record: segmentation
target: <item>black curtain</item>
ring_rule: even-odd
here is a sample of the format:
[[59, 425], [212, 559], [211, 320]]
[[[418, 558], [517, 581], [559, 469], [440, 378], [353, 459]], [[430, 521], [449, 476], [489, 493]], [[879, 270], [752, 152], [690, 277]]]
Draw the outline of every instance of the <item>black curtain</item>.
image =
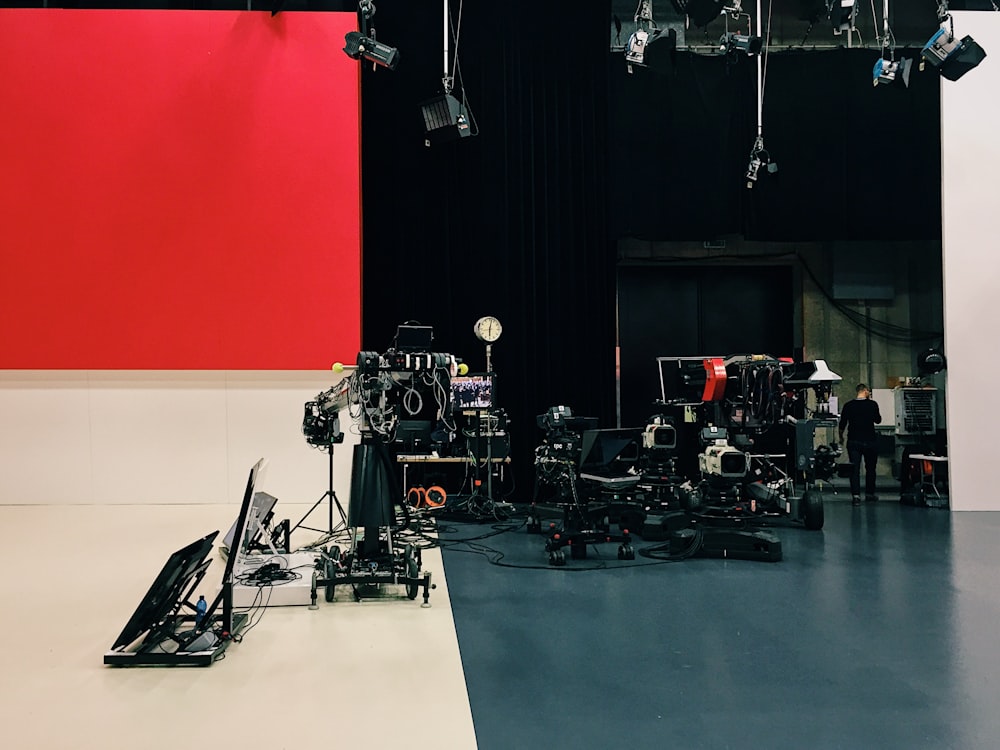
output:
[[764, 101], [764, 140], [780, 170], [764, 178], [747, 195], [745, 236], [753, 240], [941, 240], [940, 76], [931, 70], [918, 71], [919, 50], [896, 49], [895, 58], [913, 60], [909, 84], [872, 85], [872, 68], [879, 55], [876, 50], [842, 49], [821, 52], [787, 52], [770, 57]]
[[[551, 405], [563, 404], [614, 425], [614, 253], [606, 223], [608, 187], [607, 132], [607, 3], [554, 0], [544, 7], [522, 0], [498, 4], [467, 3], [463, 9], [458, 49], [461, 77], [477, 136], [425, 148], [419, 103], [441, 91], [443, 38], [441, 4], [403, 0], [379, 0], [374, 21], [379, 41], [401, 50], [397, 70], [362, 70], [362, 158], [364, 249], [363, 347], [383, 352], [390, 344], [397, 324], [411, 319], [435, 327], [434, 348], [464, 358], [473, 372], [485, 369], [485, 347], [472, 336], [473, 321], [485, 314], [497, 315], [505, 326], [503, 336], [492, 349], [500, 404], [510, 415], [515, 500], [531, 498], [533, 452], [541, 436], [534, 419]], [[452, 2], [452, 15], [457, 25], [459, 4]]]
[[896, 59], [914, 59], [910, 83], [872, 86], [872, 69], [879, 51], [843, 48], [829, 51], [780, 51], [767, 56], [763, 112], [764, 145], [778, 172], [761, 171], [753, 189], [747, 190], [745, 176], [756, 129], [756, 60], [680, 52], [665, 73], [639, 69], [629, 75], [620, 54], [609, 55], [611, 89], [610, 116], [613, 186], [609, 225], [614, 236], [659, 240], [703, 240], [734, 234], [761, 241], [882, 240], [940, 240], [940, 78], [934, 71], [918, 71], [919, 50], [896, 49]]
[[710, 239], [740, 232], [743, 179], [755, 134], [754, 64], [751, 59], [677, 51], [670, 65], [658, 70], [634, 66], [630, 74], [621, 52], [612, 52], [608, 57], [610, 90], [609, 112], [612, 184], [610, 225], [614, 236], [658, 240]]
[[654, 403], [661, 395], [657, 357], [699, 357], [757, 353], [780, 357], [794, 356], [795, 333], [791, 311], [794, 297], [792, 269], [788, 266], [742, 267], [712, 266], [663, 266], [635, 265], [621, 267], [618, 272], [622, 423], [631, 426], [641, 426], [660, 410]]

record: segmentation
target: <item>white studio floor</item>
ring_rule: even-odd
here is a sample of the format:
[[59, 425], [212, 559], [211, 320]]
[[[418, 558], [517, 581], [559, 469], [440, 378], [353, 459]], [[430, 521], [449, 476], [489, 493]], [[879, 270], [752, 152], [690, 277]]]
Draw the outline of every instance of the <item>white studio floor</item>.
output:
[[[276, 749], [321, 746], [384, 748], [403, 742], [407, 747], [466, 750], [477, 747], [440, 550], [424, 550], [423, 565], [436, 585], [429, 609], [409, 600], [344, 601], [339, 590], [336, 602], [326, 603], [320, 595], [318, 611], [302, 607], [269, 607], [241, 643], [231, 645], [221, 660], [205, 668], [121, 668], [104, 666], [103, 658], [171, 553], [218, 528], [223, 535], [236, 518], [237, 505], [96, 506], [0, 506], [0, 527], [4, 532], [0, 561], [7, 572], [0, 586], [5, 615], [0, 621], [0, 714], [7, 747], [22, 750], [88, 748], [142, 750], [237, 743]], [[214, 559], [205, 582], [207, 600], [214, 596], [224, 562], [213, 552]], [[277, 516], [297, 521], [309, 506], [278, 506]], [[307, 543], [312, 532], [298, 530], [292, 545]], [[309, 518], [322, 526], [325, 510], [320, 508]]]

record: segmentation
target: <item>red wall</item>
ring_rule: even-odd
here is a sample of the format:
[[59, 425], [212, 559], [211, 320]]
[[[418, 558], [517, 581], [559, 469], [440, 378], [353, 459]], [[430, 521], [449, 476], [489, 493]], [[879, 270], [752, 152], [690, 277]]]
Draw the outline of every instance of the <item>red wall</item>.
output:
[[356, 14], [153, 11], [34, 10], [0, 10], [0, 368], [114, 369], [325, 369], [336, 360], [353, 361], [360, 346], [360, 256], [359, 67], [342, 52], [345, 32], [356, 28]]

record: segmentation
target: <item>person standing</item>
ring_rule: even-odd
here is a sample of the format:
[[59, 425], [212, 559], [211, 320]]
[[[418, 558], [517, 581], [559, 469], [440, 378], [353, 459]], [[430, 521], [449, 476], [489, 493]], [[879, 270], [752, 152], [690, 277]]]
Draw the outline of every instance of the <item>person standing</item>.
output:
[[850, 480], [853, 505], [860, 506], [860, 473], [862, 459], [865, 465], [866, 502], [876, 501], [876, 468], [878, 455], [876, 425], [881, 423], [881, 417], [877, 403], [871, 397], [871, 391], [865, 383], [856, 385], [856, 398], [845, 404], [842, 410], [839, 423], [839, 437], [843, 444], [845, 429], [848, 436], [846, 446], [851, 466]]

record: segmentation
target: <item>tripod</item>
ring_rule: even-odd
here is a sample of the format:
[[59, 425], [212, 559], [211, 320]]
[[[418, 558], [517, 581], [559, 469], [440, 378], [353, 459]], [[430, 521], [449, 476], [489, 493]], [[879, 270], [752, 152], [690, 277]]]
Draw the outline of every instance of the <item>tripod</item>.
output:
[[[469, 509], [475, 513], [496, 516], [497, 506], [493, 492], [493, 473], [495, 468], [494, 441], [499, 433], [500, 419], [494, 415], [492, 405], [474, 410], [476, 421], [474, 439], [475, 450], [470, 450], [471, 457], [475, 462], [475, 488], [469, 501]], [[495, 375], [492, 366], [491, 356], [492, 346], [486, 343], [486, 363], [487, 377], [492, 385]], [[483, 467], [483, 452], [485, 452], [486, 490], [483, 497], [481, 475]], [[483, 421], [486, 421], [486, 429], [484, 434]]]
[[[334, 445], [344, 442], [344, 435], [335, 424], [330, 431], [329, 438], [325, 444], [328, 455], [328, 487], [326, 491], [291, 529], [289, 533], [301, 527], [310, 530], [331, 534], [340, 529], [347, 527], [347, 521], [346, 514], [334, 490]], [[324, 500], [329, 500], [328, 511], [328, 528], [324, 530], [308, 527], [302, 525], [306, 520]], [[336, 507], [340, 517], [340, 525], [334, 528], [334, 507]]]

